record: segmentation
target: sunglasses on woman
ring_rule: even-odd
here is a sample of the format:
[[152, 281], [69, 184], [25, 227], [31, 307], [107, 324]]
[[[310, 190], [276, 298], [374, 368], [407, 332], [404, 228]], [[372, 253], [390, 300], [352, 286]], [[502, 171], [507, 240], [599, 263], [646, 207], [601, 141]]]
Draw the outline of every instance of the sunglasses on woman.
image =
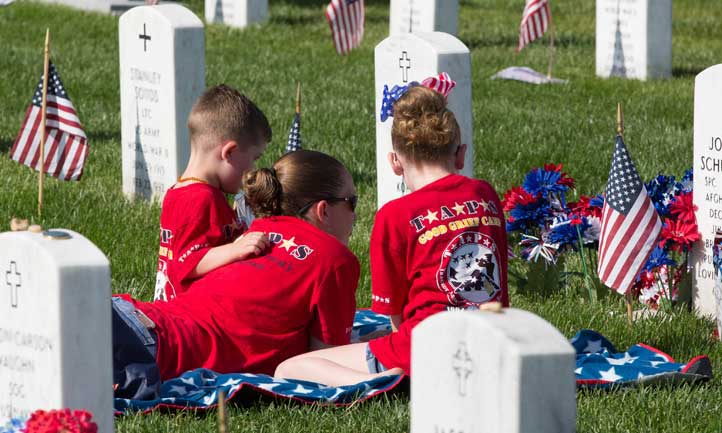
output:
[[314, 204], [320, 201], [324, 200], [330, 203], [339, 202], [344, 202], [348, 203], [351, 211], [355, 213], [356, 208], [358, 200], [358, 196], [355, 195], [347, 197], [322, 197], [314, 200], [310, 202], [298, 210], [297, 215], [302, 215], [306, 213], [310, 208]]

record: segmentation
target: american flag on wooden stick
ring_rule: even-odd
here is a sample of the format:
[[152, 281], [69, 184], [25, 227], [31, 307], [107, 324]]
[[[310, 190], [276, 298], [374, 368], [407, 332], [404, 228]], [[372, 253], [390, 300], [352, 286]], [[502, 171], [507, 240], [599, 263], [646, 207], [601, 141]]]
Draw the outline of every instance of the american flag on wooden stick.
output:
[[334, 45], [338, 54], [343, 55], [347, 54], [350, 50], [359, 46], [363, 38], [364, 31], [365, 13], [364, 0], [332, 0], [327, 7], [326, 12], [326, 16], [331, 29]]
[[[87, 139], [73, 105], [53, 64], [49, 63], [46, 120], [46, 140], [44, 150], [44, 172], [62, 180], [79, 180], [82, 174], [88, 150]], [[17, 138], [10, 152], [10, 156], [13, 160], [40, 171], [40, 144], [41, 116], [43, 77], [41, 76], [40, 81], [36, 89]]]
[[526, 45], [543, 36], [551, 22], [551, 12], [549, 7], [548, 0], [528, 0], [524, 9], [523, 15], [520, 28], [520, 37], [517, 52], [522, 50]]
[[610, 173], [605, 192], [599, 250], [598, 273], [600, 279], [604, 284], [622, 294], [626, 294], [631, 287], [655, 246], [662, 224], [654, 206], [650, 199], [628, 152], [622, 136], [617, 135]]

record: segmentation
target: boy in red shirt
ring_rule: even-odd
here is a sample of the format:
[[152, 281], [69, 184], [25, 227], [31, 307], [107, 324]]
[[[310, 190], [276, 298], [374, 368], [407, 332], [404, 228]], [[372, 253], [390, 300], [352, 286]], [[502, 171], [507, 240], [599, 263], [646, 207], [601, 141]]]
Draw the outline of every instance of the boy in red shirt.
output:
[[363, 343], [303, 354], [282, 363], [276, 370], [276, 376], [313, 381], [338, 386], [365, 381], [383, 374], [410, 374], [411, 331], [422, 320], [441, 311], [457, 309], [475, 309], [485, 302], [496, 301], [508, 307], [507, 274], [507, 244], [504, 219], [498, 195], [488, 183], [456, 174], [463, 167], [466, 144], [460, 143], [460, 130], [453, 113], [447, 109], [444, 96], [426, 87], [418, 86], [409, 89], [394, 105], [392, 135], [393, 151], [389, 155], [389, 161], [395, 174], [403, 178], [411, 193], [388, 203], [377, 212], [370, 242], [370, 257], [372, 288], [372, 310], [390, 316], [394, 333]]
[[163, 202], [160, 220], [160, 247], [154, 299], [167, 301], [186, 291], [196, 279], [223, 265], [259, 254], [269, 246], [268, 238], [261, 232], [241, 233], [248, 227], [240, 227], [225, 195], [237, 193], [240, 189], [243, 173], [254, 167], [254, 162], [260, 157], [271, 138], [271, 130], [265, 115], [254, 103], [234, 89], [225, 85], [220, 85], [207, 90], [194, 104], [188, 119], [191, 153], [187, 167], [177, 183], [168, 190]]

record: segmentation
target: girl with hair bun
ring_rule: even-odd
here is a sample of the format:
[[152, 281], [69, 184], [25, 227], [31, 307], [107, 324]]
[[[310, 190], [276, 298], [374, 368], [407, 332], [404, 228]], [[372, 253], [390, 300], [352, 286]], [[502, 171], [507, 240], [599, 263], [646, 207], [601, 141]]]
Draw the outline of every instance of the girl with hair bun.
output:
[[247, 201], [257, 216], [249, 230], [266, 233], [271, 245], [267, 252], [214, 270], [195, 282], [188, 291], [167, 302], [141, 302], [126, 296], [113, 298], [114, 380], [117, 385], [116, 398], [155, 398], [160, 381], [175, 377], [189, 370], [202, 367], [221, 373], [240, 372], [272, 374], [279, 363], [287, 358], [319, 348], [348, 344], [355, 311], [355, 293], [359, 276], [359, 262], [347, 246], [355, 220], [356, 192], [351, 175], [338, 160], [319, 152], [301, 150], [285, 155], [270, 168], [255, 169], [244, 176], [243, 184]]
[[426, 87], [416, 86], [409, 89], [393, 106], [392, 150], [387, 157], [395, 175], [402, 176], [411, 193], [385, 204], [376, 214], [370, 245], [370, 256], [372, 291], [372, 308], [375, 312], [390, 315], [393, 330], [391, 334], [362, 343], [307, 353], [280, 363], [275, 376], [315, 381], [336, 386], [367, 380], [379, 374], [410, 373], [411, 331], [423, 319], [444, 310], [475, 309], [486, 302], [499, 302], [505, 307], [509, 305], [507, 285], [507, 243], [503, 213], [497, 193], [487, 182], [462, 176], [456, 172], [463, 168], [467, 146], [461, 142], [460, 129], [453, 113], [447, 108], [444, 96]]

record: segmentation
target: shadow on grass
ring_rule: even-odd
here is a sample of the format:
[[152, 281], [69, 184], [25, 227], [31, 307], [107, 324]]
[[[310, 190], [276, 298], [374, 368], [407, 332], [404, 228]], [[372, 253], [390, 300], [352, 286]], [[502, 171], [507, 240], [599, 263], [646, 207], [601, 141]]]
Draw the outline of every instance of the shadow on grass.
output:
[[[281, 4], [297, 6], [306, 7], [321, 7], [325, 8], [329, 4], [329, 0], [278, 0], [273, 2], [276, 4]], [[389, 5], [389, 0], [364, 0], [364, 5]]]
[[676, 78], [686, 78], [695, 77], [706, 68], [677, 67], [672, 68], [672, 76]]
[[121, 142], [121, 131], [110, 132], [112, 131], [86, 131], [87, 136], [89, 141], [112, 141]]
[[9, 153], [9, 151], [15, 140], [11, 139], [0, 139], [0, 153]]
[[[462, 35], [461, 39], [466, 44], [469, 49], [488, 47], [507, 47], [515, 50], [519, 43], [518, 36], [497, 36], [482, 38], [475, 37], [473, 38], [466, 38]], [[573, 35], [564, 35], [555, 37], [555, 47], [594, 47], [595, 42], [594, 37]], [[548, 40], [544, 39], [543, 43], [548, 45]]]

